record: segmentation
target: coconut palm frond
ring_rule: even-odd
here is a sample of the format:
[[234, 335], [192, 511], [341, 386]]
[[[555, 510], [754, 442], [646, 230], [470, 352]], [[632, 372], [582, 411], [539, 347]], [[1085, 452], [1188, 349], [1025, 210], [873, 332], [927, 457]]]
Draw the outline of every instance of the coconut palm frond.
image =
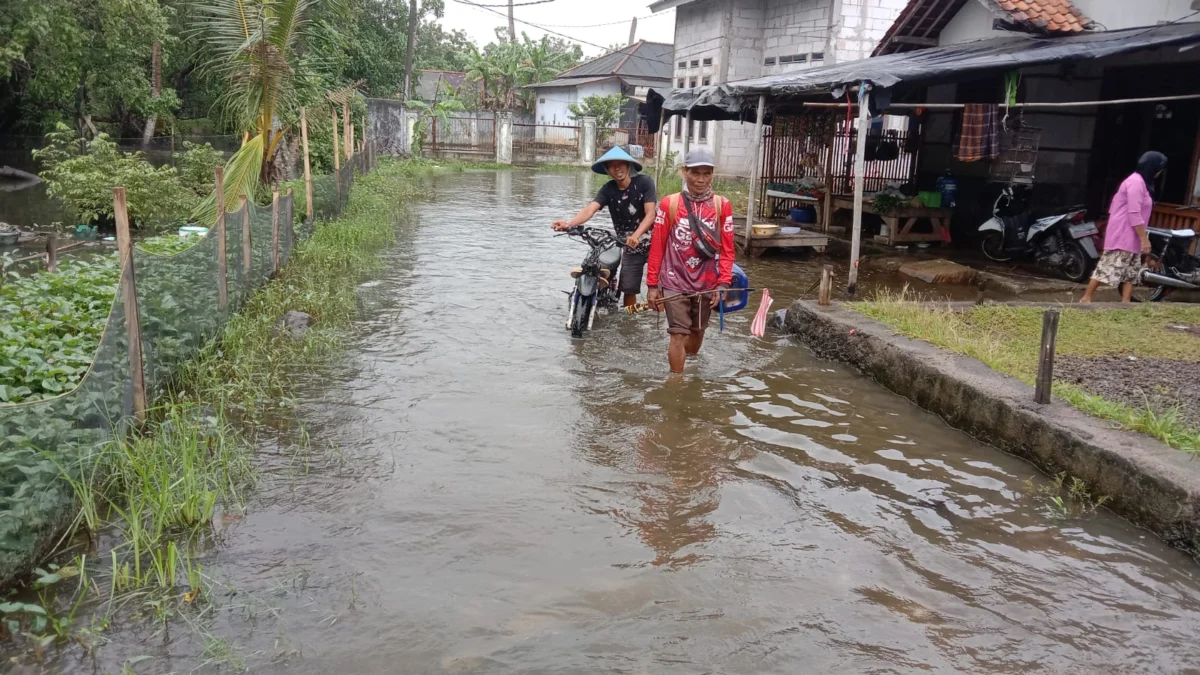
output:
[[[252, 198], [262, 170], [264, 155], [265, 139], [263, 135], [257, 135], [248, 140], [228, 161], [225, 167], [224, 182], [224, 196], [227, 213], [239, 209], [243, 199]], [[197, 223], [210, 227], [217, 221], [216, 195], [215, 191], [197, 206], [192, 215]]]

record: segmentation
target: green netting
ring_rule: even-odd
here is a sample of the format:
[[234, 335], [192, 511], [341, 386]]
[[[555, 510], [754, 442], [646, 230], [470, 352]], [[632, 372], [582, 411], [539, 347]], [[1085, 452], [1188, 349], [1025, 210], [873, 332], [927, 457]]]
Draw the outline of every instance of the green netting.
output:
[[[75, 389], [53, 399], [13, 405], [0, 405], [0, 585], [28, 569], [55, 544], [55, 537], [73, 517], [74, 491], [62, 477], [63, 469], [77, 480], [80, 466], [132, 418], [133, 392], [123, 300], [119, 288], [90, 370]], [[162, 392], [177, 369], [220, 331], [230, 314], [240, 308], [253, 290], [271, 278], [274, 262], [272, 205], [251, 204], [226, 216], [226, 258], [229, 302], [224, 312], [218, 308], [217, 238], [214, 231], [187, 250], [171, 255], [156, 255], [135, 249], [134, 266], [142, 338], [145, 386], [151, 399]], [[279, 197], [278, 255], [281, 268], [289, 260], [295, 245], [313, 232], [314, 220], [336, 219], [346, 206], [356, 170], [365, 164], [356, 157], [336, 175], [314, 177], [314, 219], [296, 223], [296, 196], [286, 192]], [[250, 229], [249, 267], [244, 259], [243, 226]], [[50, 345], [44, 358], [54, 358]]]

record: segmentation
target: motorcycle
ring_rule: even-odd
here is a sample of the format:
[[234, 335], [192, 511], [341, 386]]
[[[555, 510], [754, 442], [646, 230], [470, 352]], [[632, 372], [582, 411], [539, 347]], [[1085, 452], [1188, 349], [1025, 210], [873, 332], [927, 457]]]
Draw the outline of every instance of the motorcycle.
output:
[[580, 266], [572, 274], [575, 278], [575, 287], [569, 294], [566, 328], [571, 331], [571, 338], [581, 339], [585, 330], [591, 329], [597, 309], [614, 309], [618, 303], [617, 280], [616, 275], [620, 263], [622, 248], [626, 246], [613, 232], [598, 228], [578, 226], [565, 231], [566, 235], [581, 241], [589, 246], [589, 250]]
[[1141, 283], [1151, 288], [1150, 294], [1143, 299], [1153, 302], [1163, 300], [1176, 289], [1200, 290], [1200, 260], [1190, 252], [1197, 235], [1195, 231], [1190, 229], [1170, 230], [1150, 227], [1146, 229], [1151, 243], [1150, 266], [1142, 272]]
[[1099, 257], [1097, 239], [1099, 231], [1094, 222], [1085, 220], [1086, 210], [1082, 207], [1072, 207], [1054, 215], [1034, 219], [1030, 208], [1021, 208], [1013, 215], [1001, 215], [1003, 211], [1010, 211], [1015, 199], [1012, 185], [1004, 187], [993, 208], [993, 216], [978, 228], [982, 234], [981, 249], [986, 258], [999, 262], [1007, 262], [1019, 257], [1032, 258], [1040, 267], [1060, 274], [1070, 281], [1081, 283], [1086, 282]]

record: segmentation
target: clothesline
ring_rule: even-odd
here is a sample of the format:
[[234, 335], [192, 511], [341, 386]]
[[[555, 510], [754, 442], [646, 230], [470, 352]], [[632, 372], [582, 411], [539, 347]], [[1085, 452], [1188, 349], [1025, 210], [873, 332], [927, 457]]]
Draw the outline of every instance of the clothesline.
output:
[[[1200, 99], [1200, 94], [1188, 94], [1182, 95], [1093, 101], [1049, 102], [1030, 102], [1013, 104], [1006, 107], [1015, 108], [1048, 108], [1071, 107], [1085, 107], [1124, 104], [1151, 103]], [[893, 103], [887, 109], [916, 109], [921, 108], [933, 110], [954, 110], [963, 109], [966, 104], [960, 103]], [[804, 102], [804, 107], [836, 108], [857, 107], [857, 104], [849, 104], [842, 102]], [[999, 106], [1004, 107], [1004, 103], [995, 103]]]

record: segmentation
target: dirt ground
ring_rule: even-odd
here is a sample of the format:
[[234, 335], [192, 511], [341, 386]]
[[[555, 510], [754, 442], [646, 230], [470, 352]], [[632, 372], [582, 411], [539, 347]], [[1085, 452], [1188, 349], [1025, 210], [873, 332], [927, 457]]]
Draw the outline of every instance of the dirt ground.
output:
[[1152, 358], [1132, 358], [1128, 356], [1103, 356], [1088, 358], [1065, 355], [1055, 358], [1055, 380], [1076, 384], [1091, 393], [1138, 408], [1148, 405], [1158, 413], [1178, 407], [1180, 413], [1192, 427], [1200, 427], [1200, 363], [1194, 362]]

